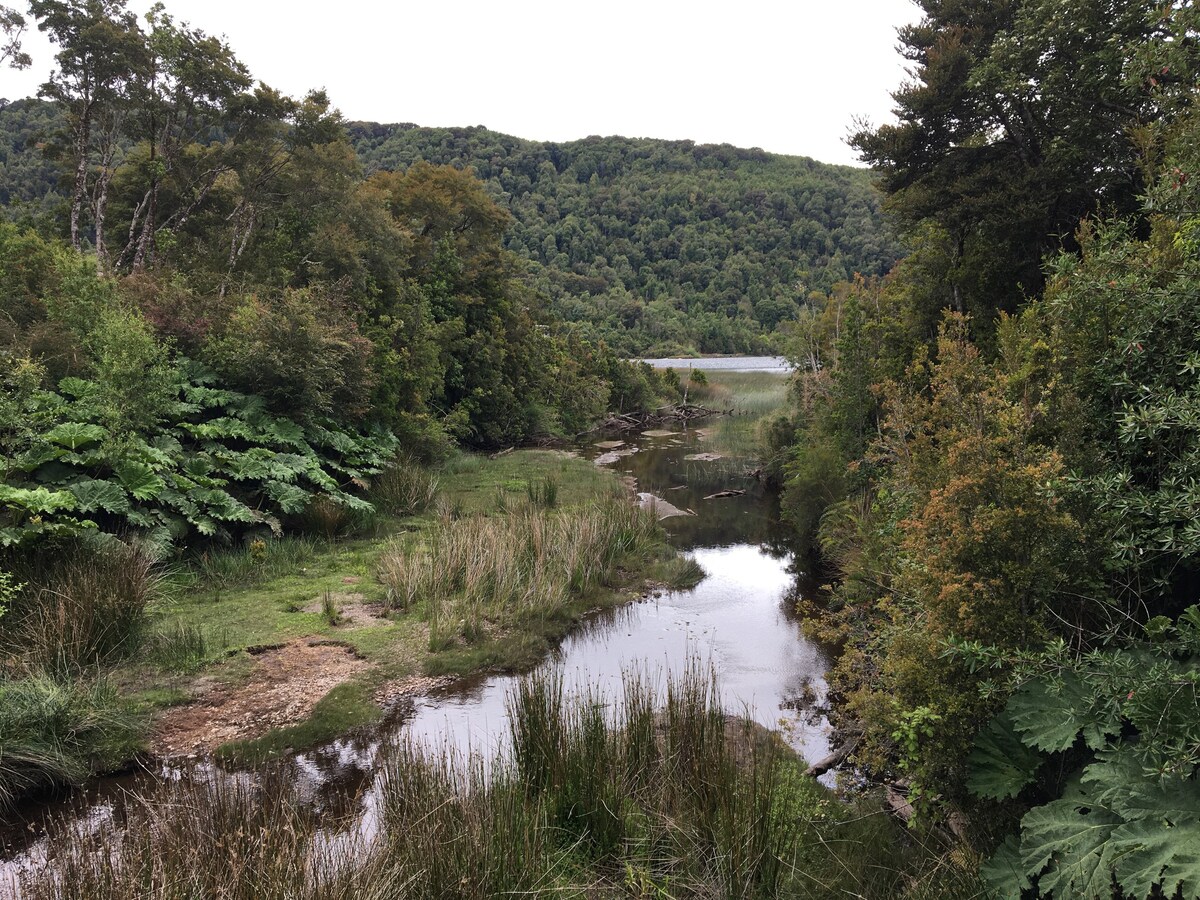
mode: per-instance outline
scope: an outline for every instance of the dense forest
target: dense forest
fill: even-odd
[[[914,826],[991,857],[982,871],[995,897],[1200,897],[1200,606],[1200,506],[1200,256],[1198,211],[1200,18],[1192,3],[1017,0],[1002,3],[921,3],[926,18],[900,35],[915,77],[895,93],[899,123],[859,132],[853,142],[880,175],[887,211],[909,239],[912,253],[884,278],[859,278],[840,286],[796,334],[791,353],[800,367],[794,412],[774,432],[791,521],[818,546],[832,585],[809,605],[826,637],[843,648],[833,674],[841,734],[862,770],[885,783]]]
[[[865,171],[730,146],[609,137],[559,144],[524,141],[481,128],[441,129],[350,122],[349,134],[366,169],[403,170],[420,160],[471,168],[515,218],[505,246],[533,263],[537,279],[559,316],[629,355],[671,355],[695,349],[703,353],[747,353],[770,349],[777,326],[795,319],[801,307],[855,274],[883,275],[900,255],[900,245],[881,219],[877,196]]]
[[[549,300],[548,309],[588,341],[601,340],[626,356],[756,352],[778,348],[780,325],[785,330],[807,303],[856,273],[881,276],[900,256],[900,245],[883,222],[876,193],[865,171],[733,147],[611,137],[559,144],[525,141],[481,128],[439,129],[352,122],[345,129],[365,172],[405,171],[419,161],[473,171],[494,201],[513,216],[502,240],[506,249],[526,262],[533,286]],[[27,98],[0,109],[0,199],[10,216],[37,222],[65,212],[60,170],[42,151],[62,129],[54,105]],[[120,153],[128,152],[131,138],[122,135]]]

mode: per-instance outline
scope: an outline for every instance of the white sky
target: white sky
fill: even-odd
[[[855,162],[843,140],[857,115],[878,123],[890,120],[890,93],[905,78],[903,62],[895,51],[897,27],[920,18],[913,0],[745,0],[717,5],[699,0],[614,0],[601,4],[540,0],[458,0],[454,3],[285,0],[166,0],[167,10],[180,20],[226,39],[255,77],[294,96],[322,86],[347,118],[435,126],[478,125],[529,139],[564,141],[597,134],[723,142],[841,163]],[[33,95],[53,64],[51,47],[34,30],[24,41],[36,64],[27,72],[0,71],[0,98]],[[130,7],[142,13],[151,3],[131,0]],[[8,6],[23,7],[23,0],[5,0]]]

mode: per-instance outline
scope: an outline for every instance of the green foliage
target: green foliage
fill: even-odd
[[[110,682],[103,680],[70,682],[57,680],[43,674],[17,680],[0,677],[0,809],[10,810],[15,802],[34,791],[63,784],[80,784],[94,769],[122,762],[137,747],[137,722]]]
[[[210,334],[202,353],[227,386],[245,393],[262,396],[277,414],[304,421],[335,419],[353,421],[366,414],[376,378],[371,368],[372,344],[361,336],[343,302],[335,296],[311,288],[297,291],[288,290],[275,299],[246,296],[231,307],[219,329]]]
[[[1026,879],[1036,879],[1040,891],[1082,897],[1108,897],[1113,879],[1129,897],[1146,897],[1157,885],[1168,896],[1178,888],[1187,897],[1200,894],[1200,857],[1195,850],[1200,833],[1200,793],[1196,779],[1200,733],[1200,607],[1192,606],[1175,626],[1157,622],[1148,641],[1093,652],[1069,662],[1060,646],[1007,661],[1026,682],[1009,700],[1006,713],[982,735],[972,756],[972,788],[984,796],[1011,796],[1030,782],[1032,772],[1048,757],[1069,760],[1082,742],[1087,762],[1059,785],[1062,797],[1034,808],[1022,818],[1019,844],[993,859],[987,875],[1000,896],[1017,897]],[[996,651],[977,646],[958,648],[977,664],[1004,659]],[[1014,758],[995,750],[1019,742]]]
[[[157,547],[191,536],[211,537],[262,526],[275,532],[318,498],[353,511],[369,511],[370,505],[354,493],[356,483],[382,471],[397,446],[391,434],[356,435],[314,422],[304,425],[268,414],[261,399],[211,387],[212,378],[192,366],[192,375],[177,374],[171,397],[154,425],[121,437],[96,422],[109,420],[106,396],[96,383],[79,379],[64,380],[58,393],[45,391],[32,398],[32,421],[40,426],[14,440],[7,461],[8,483],[0,487],[4,506],[0,540],[8,546],[87,526],[113,532],[132,530]]]
[[[643,139],[595,138],[564,144],[534,143],[476,128],[437,129],[351,122],[350,137],[367,170],[405,170],[421,161],[471,168],[513,216],[505,247],[531,263],[536,280],[548,293],[554,313],[579,328],[594,343],[603,340],[626,356],[674,353],[684,347],[712,353],[756,352],[769,346],[776,326],[793,318],[811,290],[824,291],[855,273],[883,274],[899,254],[899,246],[878,219],[877,202],[860,172],[806,160],[729,147]]]
[[[1074,246],[1071,238],[1080,220],[1101,206],[1116,216],[1134,213],[1144,188],[1139,142],[1128,138],[1136,129],[1161,127],[1186,106],[1179,86],[1194,85],[1198,61],[1195,42],[1173,36],[1194,33],[1194,12],[1188,4],[1165,5],[1145,0],[1121,0],[1100,4],[1075,0],[1019,0],[946,4],[926,0],[922,22],[901,29],[901,52],[915,63],[913,78],[894,93],[901,122],[860,131],[851,141],[881,174],[888,208],[902,224],[914,228],[935,223],[949,237],[943,277],[936,292],[989,328],[995,310],[1012,310],[1044,285],[1040,262],[1047,253]]]

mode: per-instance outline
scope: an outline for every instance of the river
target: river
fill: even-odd
[[[653,432],[585,443],[576,450],[633,482],[643,501],[683,512],[662,520],[675,545],[700,565],[707,576],[691,590],[663,590],[641,601],[591,616],[541,665],[558,667],[567,687],[596,689],[619,697],[622,673],[635,669],[657,684],[697,660],[717,671],[726,708],[776,730],[810,762],[828,754],[828,725],[819,712],[825,697],[826,653],[803,635],[795,610],[796,592],[812,589],[802,572],[797,572],[778,520],[776,499],[745,472],[746,464],[713,457],[704,431]],[[380,726],[295,755],[285,762],[300,802],[309,803],[355,834],[371,833],[379,787],[376,776],[381,752],[403,737],[462,751],[494,752],[509,738],[505,702],[516,676],[489,675],[466,679],[426,695],[401,701]],[[63,816],[87,828],[121,822],[125,803],[152,800],[164,783],[187,779],[254,778],[253,771],[224,770],[209,760],[185,764],[163,762],[135,774],[97,780],[67,802],[26,808],[17,829],[9,829],[0,852],[0,894],[17,870],[38,866],[45,858],[48,830],[60,829]],[[745,492],[741,495],[704,499],[727,488]]]

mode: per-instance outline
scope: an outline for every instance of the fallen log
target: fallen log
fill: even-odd
[[[806,776],[815,778],[823,775],[843,762],[854,749],[855,743],[848,743],[808,767],[804,772]]]

